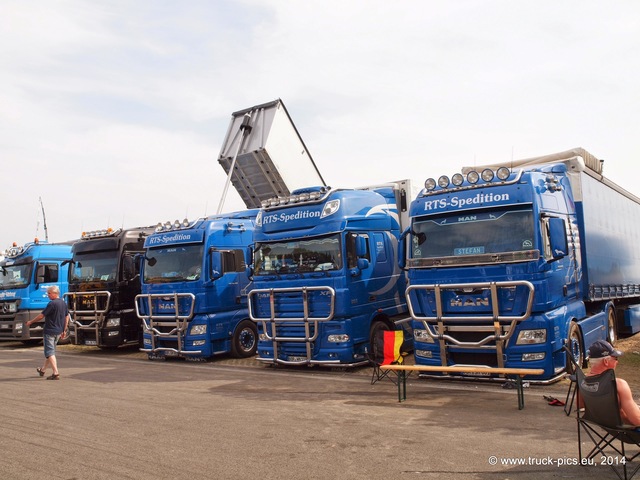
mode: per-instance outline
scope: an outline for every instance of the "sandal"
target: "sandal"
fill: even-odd
[[[36,367],[38,368],[36,369],[40,377],[43,377],[45,374],[45,370],[40,367]]]
[[[556,406],[563,406],[566,404],[565,403],[558,399],[550,396],[546,396],[546,395],[542,397],[547,401],[549,405]]]
[[[52,374],[52,375],[47,377],[47,380],[59,380],[59,374]]]

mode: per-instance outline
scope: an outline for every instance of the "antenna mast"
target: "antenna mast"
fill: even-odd
[[[39,197],[39,201],[41,206],[43,218],[43,226],[45,234],[45,241],[48,242],[48,232],[46,223],[46,219],[44,207],[41,197]]]

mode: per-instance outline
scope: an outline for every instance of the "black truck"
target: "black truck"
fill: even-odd
[[[83,233],[82,238],[73,245],[71,265],[69,269],[69,289],[65,296],[71,316],[70,335],[72,344],[96,346],[102,348],[114,348],[125,345],[141,345],[142,335],[141,323],[136,314],[134,303],[136,295],[140,294],[139,256],[145,252],[143,247],[146,236],[154,232],[154,227],[136,227],[125,229],[108,229]]]

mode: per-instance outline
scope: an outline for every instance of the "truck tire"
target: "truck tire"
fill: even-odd
[[[389,325],[382,321],[378,320],[373,322],[370,329],[369,344],[369,351],[375,356],[376,352],[374,351],[376,344],[376,337],[379,331],[383,331],[390,330]]]
[[[585,362],[584,347],[580,330],[578,326],[575,322],[571,322],[569,329],[567,340],[567,344],[575,361],[576,364],[583,367]],[[573,374],[575,371],[574,364],[567,357],[566,364],[566,369],[568,373]]]
[[[611,345],[615,345],[618,339],[617,334],[617,326],[615,309],[612,305],[608,305],[607,310],[607,319],[608,323],[607,328],[607,340]]]
[[[252,320],[245,319],[239,323],[233,335],[231,349],[232,356],[239,358],[247,358],[255,355],[257,350],[258,336],[258,332],[256,324]]]

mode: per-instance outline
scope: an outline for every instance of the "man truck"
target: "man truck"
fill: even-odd
[[[366,364],[378,330],[410,329],[404,293],[407,282],[397,262],[398,239],[408,219],[408,206],[411,196],[411,183],[405,180],[362,189],[334,189],[323,186],[294,190],[292,194],[264,201],[256,222],[252,287],[249,293],[249,311],[251,319],[262,327],[257,360],[271,364],[337,366],[347,367]]]
[[[602,176],[602,162],[581,147],[561,153],[512,162],[508,165],[463,169],[462,173],[426,180],[424,189],[412,203],[410,211],[411,220],[405,254],[409,283],[406,294],[408,306],[413,320],[416,364],[438,366],[461,365],[544,369],[544,374],[530,379],[543,382],[558,379],[570,366],[563,347],[567,343],[578,365],[584,364],[588,348],[597,338],[615,342],[618,333],[634,333],[640,329],[640,226],[640,199]]]
[[[69,270],[69,291],[65,295],[71,316],[70,335],[72,343],[108,349],[126,345],[140,345],[142,329],[134,307],[135,297],[140,291],[139,263],[136,258],[143,253],[145,238],[154,231],[154,227],[136,227],[124,229],[108,229],[84,232],[81,239],[73,245],[71,262],[72,266]]]
[[[142,294],[138,296],[137,309],[145,329],[143,350],[152,358],[175,356],[198,360],[229,352],[236,357],[255,356],[258,326],[248,318],[247,295],[250,279],[247,271],[256,216],[261,202],[275,195],[288,195],[295,186],[325,183],[280,99],[233,113],[218,160],[227,175],[227,182],[216,214],[192,223],[187,221],[158,226],[157,233],[147,238],[143,274]],[[248,210],[227,214],[223,213],[227,189],[231,183],[235,188]],[[197,273],[186,274],[182,263],[189,264]]]
[[[155,233],[146,238],[144,261],[142,267],[142,291],[136,298],[136,311],[144,330],[142,351],[147,353],[150,359],[164,359],[168,357],[179,357],[191,360],[203,360],[218,354],[229,353],[236,357],[247,357],[255,355],[258,335],[256,325],[247,318],[247,289],[249,282],[247,267],[257,209],[202,218],[192,223],[187,220],[158,224]]]
[[[43,322],[27,327],[26,323],[41,313],[48,303],[47,288],[56,284],[63,295],[67,290],[67,273],[68,267],[65,262],[71,258],[72,242],[62,243],[51,243],[36,240],[21,247],[15,244],[4,252],[4,258],[0,263],[0,340],[17,340],[25,343],[40,342],[43,338]]]

